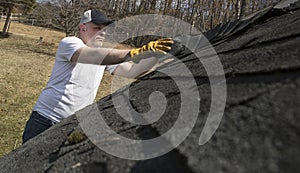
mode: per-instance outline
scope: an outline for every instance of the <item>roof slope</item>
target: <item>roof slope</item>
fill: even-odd
[[[187,50],[177,56],[189,67],[195,77],[198,90],[201,96],[201,109],[196,124],[187,139],[176,148],[167,154],[160,157],[143,161],[138,161],[122,159],[112,156],[99,149],[84,136],[75,115],[61,122],[14,151],[1,158],[0,163],[0,172],[107,172],[111,173],[162,172],[263,172],[300,172],[300,114],[300,46],[300,2],[293,0],[285,0],[276,6],[265,9],[241,21],[236,21],[219,26],[205,34],[214,46],[224,67],[227,86],[227,99],[225,112],[219,127],[211,139],[204,145],[198,146],[199,137],[208,113],[211,100],[211,92],[207,74],[204,68],[196,57]],[[140,126],[128,123],[120,118],[114,107],[110,96],[104,98],[93,105],[83,109],[80,113],[89,116],[96,116],[98,108],[109,126],[121,135],[136,139],[149,139],[165,133],[173,124],[176,120],[180,103],[180,96],[173,80],[156,71],[142,78],[130,86],[130,97],[133,107],[140,112],[147,112],[149,105],[147,99],[152,92],[158,90],[165,94],[168,101],[166,112],[158,122],[145,126]],[[171,62],[159,68],[172,68],[177,65]],[[197,36],[185,36],[180,39],[191,39]],[[119,90],[115,95],[122,95],[123,90]],[[108,140],[102,142],[115,145]],[[201,51],[201,45],[196,46],[200,46],[195,50]]]

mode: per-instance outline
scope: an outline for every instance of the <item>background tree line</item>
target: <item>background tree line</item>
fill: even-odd
[[[203,32],[212,28],[221,23],[224,23],[230,20],[243,18],[242,17],[255,12],[279,1],[280,0],[46,0],[37,3],[33,0],[10,0],[8,4],[6,0],[0,0],[0,7],[2,7],[2,11],[11,12],[12,9],[15,8],[24,13],[30,14],[30,17],[43,22],[38,25],[55,28],[65,32],[66,36],[73,35],[78,31],[78,24],[82,13],[87,9],[96,8],[105,12],[112,19],[116,20],[135,15],[144,14],[160,14],[173,16],[189,23],[198,29]],[[19,10],[27,6],[26,10]]]

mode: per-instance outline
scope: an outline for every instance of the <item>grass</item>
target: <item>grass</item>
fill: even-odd
[[[65,35],[64,33],[44,28],[25,25],[17,23],[11,23],[10,30],[11,36],[8,38],[0,38],[0,57],[1,61],[0,68],[0,137],[0,157],[10,152],[21,145],[24,126],[41,91],[45,86],[51,73],[52,67],[54,63],[54,55],[59,42]],[[97,95],[96,100],[111,93],[110,89],[111,76],[106,72]],[[40,42],[40,37],[43,37],[44,42]],[[0,22],[0,26],[3,26],[3,22]]]

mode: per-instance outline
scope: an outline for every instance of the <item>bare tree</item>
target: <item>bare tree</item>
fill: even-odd
[[[15,8],[21,8],[26,12],[32,10],[35,5],[35,0],[12,0],[8,1],[4,0],[0,0],[0,6],[6,9],[6,18],[4,26],[2,30],[2,34],[5,35],[7,35],[9,26],[10,19],[12,11]]]
[[[239,18],[243,17],[246,13],[246,0],[241,0],[240,3],[240,9]]]
[[[42,18],[46,21],[52,20],[51,21],[51,27],[61,30],[65,32],[66,36],[75,35],[78,30],[78,25],[80,18],[82,14],[87,8],[89,4],[85,4],[80,0],[54,0],[45,4],[40,4],[36,10],[35,8],[35,14],[38,18]]]

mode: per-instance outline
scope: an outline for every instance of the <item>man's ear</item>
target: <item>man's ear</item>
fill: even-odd
[[[85,32],[86,30],[86,25],[84,24],[80,24],[79,28],[80,26],[80,31]]]

